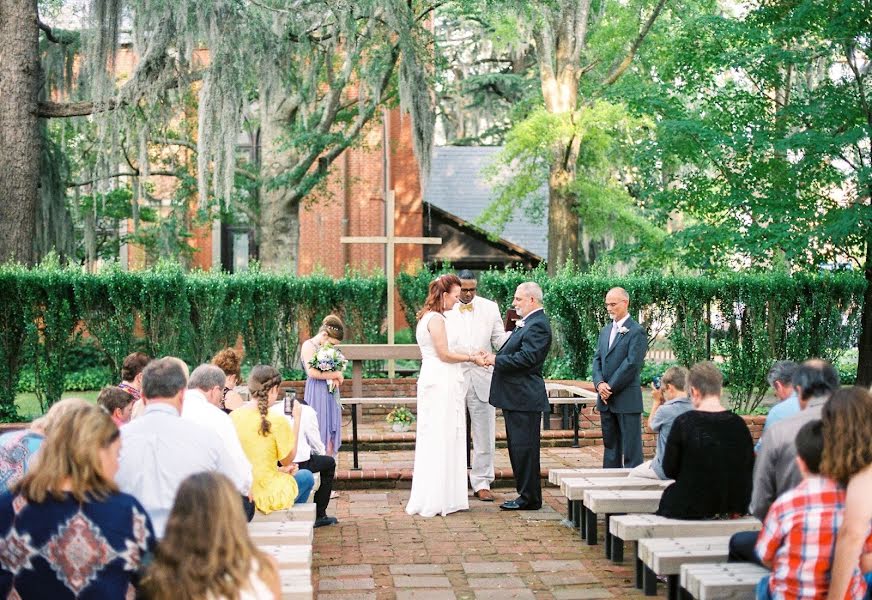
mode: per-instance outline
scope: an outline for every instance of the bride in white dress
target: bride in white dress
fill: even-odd
[[[421,351],[422,362],[417,384],[417,421],[415,455],[411,495],[405,511],[409,514],[430,517],[469,509],[467,486],[465,401],[463,395],[463,378],[460,362],[474,362],[474,356],[449,351],[451,332],[447,329],[443,312],[451,309],[458,301],[461,281],[454,275],[442,275],[430,284],[427,300],[418,315],[416,338]]]

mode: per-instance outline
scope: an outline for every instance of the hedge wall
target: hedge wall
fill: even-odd
[[[810,357],[822,357],[834,361],[857,342],[865,283],[862,277],[842,273],[818,275],[752,274],[727,274],[715,277],[594,277],[568,273],[549,279],[544,271],[538,270],[531,273],[509,270],[482,273],[479,283],[479,294],[497,301],[503,310],[509,306],[517,285],[525,280],[534,280],[542,286],[545,294],[544,304],[558,333],[556,352],[564,356],[572,376],[583,378],[588,377],[599,331],[608,318],[603,305],[605,293],[613,286],[623,286],[631,296],[631,315],[641,315],[652,342],[659,336],[667,339],[679,364],[689,365],[709,358],[708,345],[712,356],[722,362],[722,369],[729,384],[734,408],[749,412],[757,407],[767,390],[766,376],[773,361],[783,359],[800,361]],[[398,281],[404,306],[420,306],[426,296],[427,284],[435,273],[426,271],[413,275],[401,275]]]
[[[59,398],[64,389],[69,354],[79,345],[84,330],[103,352],[105,367],[118,374],[125,355],[140,349],[153,356],[176,355],[195,365],[207,361],[217,351],[243,338],[247,363],[270,362],[285,371],[302,368],[294,363],[301,330],[314,331],[327,313],[339,313],[347,324],[349,341],[376,343],[385,340],[378,334],[386,315],[386,279],[378,276],[363,277],[351,274],[339,281],[323,275],[300,277],[266,274],[255,270],[237,275],[198,272],[185,273],[176,265],[161,265],[150,271],[126,272],[114,267],[95,275],[51,264],[29,270],[16,266],[0,266],[0,419],[9,421],[18,418],[14,402],[22,366],[33,376],[35,393],[43,410]]]
[[[175,354],[196,365],[209,359],[220,348],[234,344],[241,335],[248,363],[268,362],[286,371],[300,368],[294,363],[301,329],[314,330],[326,313],[337,312],[346,322],[350,341],[374,343],[385,341],[380,329],[386,317],[385,277],[350,274],[340,281],[319,274],[303,277],[268,274],[253,270],[243,274],[185,273],[175,265],[162,265],[150,271],[125,272],[113,267],[95,275],[50,264],[29,270],[16,266],[0,266],[0,420],[17,419],[14,401],[21,369],[25,367],[41,406],[45,409],[62,394],[69,361],[85,329],[103,353],[103,367],[117,373],[125,354],[140,349],[154,356]],[[651,338],[666,336],[678,362],[687,365],[708,357],[707,338],[711,340],[711,353],[721,361],[737,409],[753,410],[766,390],[765,376],[773,360],[784,358],[799,360],[816,355],[833,360],[856,343],[864,281],[851,273],[804,276],[731,274],[719,277],[675,277],[601,278],[566,273],[550,280],[543,271],[482,273],[479,293],[498,301],[505,311],[518,283],[531,278],[545,289],[545,305],[559,334],[554,356],[564,367],[561,376],[587,377],[598,332],[608,318],[602,305],[606,290],[620,284],[631,294],[631,313],[642,314]],[[398,275],[397,288],[410,324],[435,272]]]

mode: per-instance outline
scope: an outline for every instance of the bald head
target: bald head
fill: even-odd
[[[625,317],[628,313],[629,299],[629,295],[624,288],[618,287],[614,287],[607,292],[605,299],[606,310],[613,321],[619,321]]]

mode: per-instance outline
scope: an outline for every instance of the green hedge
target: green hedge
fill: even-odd
[[[219,349],[243,340],[247,363],[268,362],[287,372],[294,370],[301,331],[314,331],[325,314],[336,312],[346,320],[350,342],[383,343],[382,327],[386,317],[385,277],[350,274],[337,281],[321,274],[302,277],[266,274],[256,269],[236,276],[210,272],[185,273],[177,266],[165,264],[148,271],[124,272],[114,266],[94,275],[51,263],[32,269],[0,265],[0,420],[17,419],[14,400],[22,370],[26,372],[24,387],[34,391],[43,409],[59,398],[82,354],[82,334],[87,331],[89,380],[101,380],[107,372],[117,374],[124,356],[137,349],[155,356],[174,354],[195,365],[206,361]],[[565,273],[550,280],[541,269],[530,273],[513,270],[481,274],[479,292],[507,309],[518,283],[532,278],[545,289],[545,305],[559,334],[548,372],[581,378],[588,376],[598,332],[607,319],[602,300],[608,288],[620,284],[631,294],[631,313],[642,316],[651,338],[666,336],[678,363],[688,365],[707,357],[707,337],[730,385],[736,409],[752,410],[766,391],[765,376],[773,360],[818,356],[834,360],[856,343],[864,281],[851,273],[804,276],[731,274],[717,277],[650,277],[604,278]],[[437,270],[398,275],[397,286],[407,319],[414,326],[414,316],[435,273],[447,270],[446,265]],[[94,361],[93,347],[99,348],[103,361]]]
[[[386,278],[351,274],[338,281],[323,275],[300,277],[267,274],[254,270],[238,275],[204,272],[186,273],[177,265],[163,264],[149,271],[125,272],[114,266],[94,275],[50,262],[32,270],[13,265],[0,266],[0,419],[7,421],[18,419],[14,399],[24,370],[23,388],[34,391],[43,411],[60,397],[66,386],[82,384],[67,377],[81,354],[82,336],[101,350],[102,359],[84,380],[102,381],[106,372],[118,375],[124,356],[139,349],[153,356],[176,355],[195,365],[206,361],[219,350],[242,338],[248,363],[267,362],[288,373],[300,367],[295,363],[301,332],[315,330],[324,316],[334,311],[346,321],[349,341],[374,343],[385,341],[379,330],[386,317]]]

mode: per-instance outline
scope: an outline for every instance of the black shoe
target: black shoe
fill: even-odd
[[[541,505],[529,505],[525,503],[520,499],[512,500],[508,501],[500,505],[500,508],[504,510],[537,510],[541,509]]]
[[[336,524],[338,523],[338,519],[334,517],[328,516],[325,515],[316,519],[313,526],[316,528]]]

